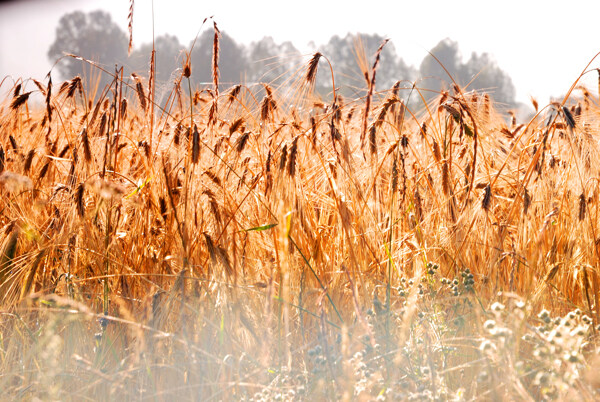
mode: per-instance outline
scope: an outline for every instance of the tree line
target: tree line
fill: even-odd
[[[438,60],[428,54],[417,67],[408,65],[397,53],[393,43],[387,43],[382,51],[377,73],[377,89],[389,89],[398,81],[409,87],[416,83],[426,98],[436,96],[440,90],[448,88],[450,80],[444,67],[459,84],[471,90],[482,90],[492,94],[496,102],[510,107],[515,105],[515,89],[511,79],[487,53],[480,54],[472,53],[469,59],[463,62],[457,43],[449,39],[443,39],[430,51]],[[116,65],[124,67],[126,76],[133,72],[147,76],[152,48],[152,43],[141,45],[128,55],[128,36],[111,18],[110,14],[101,10],[88,13],[77,11],[63,15],[60,19],[56,31],[56,37],[48,52],[48,57],[53,63],[67,53],[76,55],[102,64],[110,70]],[[225,87],[242,82],[247,83],[265,82],[275,86],[289,85],[301,75],[304,59],[296,47],[290,42],[276,43],[270,36],[246,45],[238,43],[225,32],[221,31],[219,47],[220,86]],[[384,40],[382,36],[375,34],[348,35],[344,37],[334,36],[326,43],[316,48],[331,62],[334,73],[336,89],[346,96],[355,97],[365,94],[366,82],[360,66],[372,65],[372,56]],[[185,51],[192,48],[181,43],[177,37],[166,34],[155,38],[155,77],[158,83],[166,84],[173,81],[173,74],[181,67]],[[211,69],[214,32],[206,29],[197,39],[191,54],[192,80],[197,85],[209,85],[212,81]],[[78,75],[92,83],[96,82],[102,87],[110,82],[110,76],[99,73],[97,69],[82,61],[71,57],[63,57],[57,65],[60,75],[66,80]],[[321,68],[317,76],[316,89],[324,97],[332,91],[331,75],[328,68]]]

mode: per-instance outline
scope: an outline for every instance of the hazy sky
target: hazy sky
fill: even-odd
[[[564,94],[585,66],[600,49],[600,0],[555,1],[507,0],[500,1],[468,0],[383,1],[275,0],[235,1],[154,0],[154,34],[170,33],[178,36],[182,44],[187,45],[195,37],[205,17],[214,16],[221,30],[226,32],[238,42],[249,43],[271,35],[278,43],[290,39],[304,54],[313,51],[308,42],[325,43],[334,33],[343,36],[349,32],[379,33],[390,38],[400,56],[410,64],[417,66],[430,48],[446,37],[458,42],[463,57],[468,58],[472,52],[492,54],[499,66],[511,76],[516,87],[518,100],[526,102],[532,94],[542,103],[548,102],[550,96]],[[0,79],[7,75],[42,79],[52,66],[45,55],[54,38],[56,26],[61,15],[78,9],[89,11],[101,8],[108,10],[116,22],[126,31],[129,0],[20,0],[0,3]],[[152,0],[136,0],[135,5],[134,28],[134,44],[150,43],[152,36]],[[588,74],[586,84],[596,92],[597,73]],[[591,67],[600,68],[600,57]]]

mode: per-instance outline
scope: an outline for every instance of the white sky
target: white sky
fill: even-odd
[[[517,99],[526,103],[532,94],[541,103],[548,102],[550,96],[564,94],[596,53],[600,51],[600,0],[543,1],[521,0],[486,1],[482,0],[436,0],[386,1],[380,0],[358,1],[304,0],[296,2],[281,0],[219,0],[215,1],[175,0],[154,0],[154,23],[156,36],[166,33],[177,35],[183,45],[188,45],[200,28],[203,19],[213,15],[220,29],[241,43],[249,43],[271,35],[277,43],[290,39],[301,52],[311,52],[308,42],[325,43],[334,33],[343,36],[349,32],[377,33],[391,38],[399,55],[407,62],[418,67],[427,50],[446,37],[458,42],[461,53],[466,59],[472,52],[492,54],[499,66],[511,76],[517,90]],[[89,11],[101,8],[108,10],[126,33],[129,0],[20,0],[0,4],[0,80],[5,76],[43,78],[51,66],[46,56],[59,19],[65,13],[78,9]],[[152,36],[152,0],[137,0],[135,4],[134,27],[134,44],[150,43]],[[585,82],[594,93],[597,85],[597,74],[593,71]],[[600,67],[600,57],[591,67]]]

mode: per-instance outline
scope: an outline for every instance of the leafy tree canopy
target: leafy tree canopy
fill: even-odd
[[[76,11],[62,16],[56,29],[56,37],[48,52],[49,59],[54,62],[66,53],[73,54],[97,62],[106,64],[110,72],[112,69],[111,64],[123,64],[127,59],[127,46],[128,42],[127,35],[113,22],[109,13],[100,10],[87,13]],[[60,61],[57,67],[62,77],[68,79],[78,75],[90,79],[98,77],[99,73],[81,61],[67,57]],[[106,83],[111,77],[101,76],[101,83]]]
[[[420,79],[418,86],[424,89],[423,93],[426,98],[430,99],[438,95],[441,90],[447,89],[452,81],[448,74],[460,85],[470,90],[481,90],[492,94],[497,102],[510,106],[515,105],[515,89],[511,79],[504,71],[499,68],[494,60],[486,52],[480,55],[473,53],[468,61],[463,64],[457,43],[447,38],[441,41],[430,51],[438,60],[429,54],[424,58],[419,68]],[[443,65],[448,72],[444,71]]]
[[[331,62],[333,66],[336,87],[341,87],[343,93],[349,96],[363,96],[366,92],[367,85],[363,71],[369,71],[374,61],[374,54],[386,38],[376,34],[360,34],[356,35],[348,34],[344,38],[334,35],[327,44],[323,45],[319,49]],[[414,79],[414,69],[409,67],[397,54],[392,42],[386,44],[381,53],[380,60],[377,70],[376,81],[377,88],[390,89],[396,81]],[[317,78],[317,85],[321,88],[331,90],[331,79],[329,69],[322,69]]]
[[[172,35],[166,34],[156,38],[154,42],[155,56],[155,72],[157,80],[161,82],[165,82],[170,81],[172,73],[178,68],[180,68],[184,59],[184,46],[179,42],[178,38]],[[151,53],[153,47],[151,43],[140,45],[140,48],[133,51],[129,59],[128,64],[133,71],[140,75],[147,75],[150,68]]]
[[[300,53],[292,43],[288,41],[280,44],[277,44],[272,37],[265,37],[259,41],[251,43],[246,50],[248,63],[247,71],[248,77],[248,81],[254,83],[263,82],[278,86],[282,84],[294,73],[302,59]]]
[[[128,36],[111,20],[110,15],[102,10],[86,13],[77,11],[62,16],[56,31],[56,37],[48,52],[48,57],[54,62],[68,52],[103,64],[111,72],[115,64],[126,66],[125,75],[135,72],[143,76],[148,74],[152,44],[144,44],[127,57]],[[222,88],[241,82],[267,82],[276,86],[290,84],[289,78],[298,73],[305,64],[299,53],[291,42],[277,44],[270,36],[246,46],[239,44],[225,32],[221,32],[219,39],[219,78]],[[318,49],[332,63],[336,86],[342,94],[351,97],[364,96],[367,88],[364,71],[370,71],[377,50],[384,40],[382,36],[375,34],[348,35],[344,37],[334,36]],[[431,51],[460,85],[492,93],[496,101],[511,106],[515,103],[515,90],[510,78],[487,53],[474,54],[463,64],[457,43],[449,39],[443,39]],[[418,69],[408,65],[398,55],[394,46],[390,41],[383,49],[377,71],[377,89],[389,89],[398,81],[412,82],[419,77],[418,84],[428,100],[437,96],[442,89],[449,87],[450,78],[438,61],[429,55],[424,58]],[[157,81],[162,82],[172,81],[172,73],[181,67],[185,48],[174,35],[164,35],[156,38],[153,45],[156,51],[155,67]],[[191,55],[193,82],[199,85],[211,85],[214,31],[210,29],[203,32],[196,42]],[[87,78],[89,84],[100,75],[100,85],[106,85],[111,78],[81,61],[67,57],[59,62],[58,69],[63,78],[68,79],[77,75]],[[329,68],[319,67],[316,90],[325,96],[332,94],[332,83]]]

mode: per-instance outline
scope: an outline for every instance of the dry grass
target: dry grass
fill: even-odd
[[[311,97],[321,53],[315,54],[299,72],[291,95],[266,85],[259,91],[239,85],[220,95],[218,89],[218,30],[215,23],[214,88],[185,94],[180,83],[190,75],[189,59],[164,111],[157,107],[138,76],[124,82],[118,79],[96,101],[88,98],[79,78],[66,82],[58,93],[37,82],[46,104],[29,106],[31,93],[15,87],[0,107],[1,156],[0,385],[5,399],[118,400],[365,399],[595,399],[599,398],[597,334],[599,291],[598,176],[600,107],[592,94],[545,107],[529,121],[508,124],[485,94],[468,94],[456,86],[433,103],[414,107],[419,88],[374,92],[378,54],[367,76],[368,98],[347,101],[335,96],[329,105]],[[364,153],[363,142],[368,127],[370,153]]]

